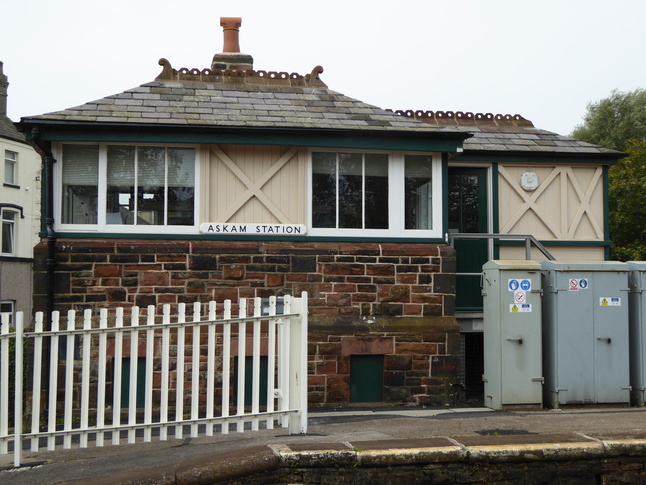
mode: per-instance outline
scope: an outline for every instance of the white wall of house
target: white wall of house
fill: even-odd
[[[11,256],[21,258],[33,258],[33,248],[38,240],[38,234],[40,227],[40,218],[41,158],[30,145],[13,140],[0,138],[0,153],[3,163],[2,174],[2,184],[0,188],[0,203],[7,204],[13,204],[23,208],[22,215],[18,209],[6,208],[2,210],[15,211],[14,242],[14,252]],[[7,159],[13,158],[12,154],[16,154],[13,175],[13,180],[7,181],[8,172],[7,164],[12,165]]]

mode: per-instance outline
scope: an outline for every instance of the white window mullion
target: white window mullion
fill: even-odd
[[[97,199],[97,225],[101,228],[105,228],[106,224],[107,192],[107,144],[99,144],[98,176],[97,187],[98,188]]]
[[[403,156],[392,152],[389,156],[389,185],[388,189],[389,207],[389,228],[395,232],[395,234],[400,236],[404,234],[405,207],[404,206],[404,181]]]
[[[442,202],[444,200],[442,178],[442,159],[440,154],[436,153],[433,157],[432,188],[432,223],[430,230],[441,233],[443,217]]]

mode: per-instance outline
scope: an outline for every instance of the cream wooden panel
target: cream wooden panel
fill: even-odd
[[[305,190],[305,153],[301,149],[286,147],[230,145],[212,145],[210,149],[209,171],[207,193],[209,222],[216,222],[296,224],[304,222]]]
[[[540,239],[571,240],[604,240],[602,168],[598,167],[557,166],[539,167],[532,166],[529,170],[536,172],[539,178],[539,186],[534,192],[528,192],[522,189],[519,182],[521,175],[529,169],[527,165],[500,165],[499,166],[499,223],[500,233],[519,234],[531,234]]]
[[[604,247],[588,247],[590,246],[578,247],[567,246],[555,247],[551,246],[546,249],[559,261],[604,261]],[[500,249],[500,259],[505,260],[525,260],[525,250],[524,246],[502,246]],[[547,260],[538,249],[532,248],[531,259],[538,262]]]

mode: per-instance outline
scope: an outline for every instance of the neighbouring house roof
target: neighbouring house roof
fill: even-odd
[[[6,116],[0,114],[0,138],[7,139],[23,143],[26,143],[24,135],[17,130],[13,122]]]
[[[565,155],[569,156],[588,155],[620,158],[623,153],[591,144],[535,127],[532,122],[518,115],[485,114],[481,113],[441,111],[405,111],[397,110],[396,114],[419,120],[434,126],[444,126],[456,128],[474,135],[464,142],[464,154],[504,154],[508,156],[511,152],[520,155]]]

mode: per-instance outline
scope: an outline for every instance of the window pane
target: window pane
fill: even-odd
[[[138,176],[137,183],[137,224],[164,225],[165,189],[165,149],[162,147],[139,147],[138,151],[137,172]]]
[[[454,174],[449,177],[449,230],[453,232],[481,232],[480,223],[480,210],[479,179],[477,175],[464,173],[465,174]]]
[[[107,153],[107,181],[106,224],[134,224],[135,198],[135,148],[128,146],[108,146]]]
[[[405,155],[405,229],[432,229],[432,155]]]
[[[363,171],[362,154],[346,153],[339,153],[339,172],[338,189],[339,211],[339,228],[363,228],[362,214],[363,212],[363,194],[362,179]]]
[[[15,213],[10,211],[2,211],[2,237],[1,250],[2,254],[7,254],[14,255],[14,229]]]
[[[5,316],[0,316],[0,318],[7,319],[6,323],[9,323],[10,327],[13,323],[13,317],[15,305],[15,301],[10,300],[0,302],[0,315],[7,315]]]
[[[312,221],[313,227],[326,228],[336,228],[336,154],[327,152],[315,152],[312,156]]]
[[[388,229],[389,225],[388,198],[388,156],[385,154],[365,154],[365,228],[370,229]]]
[[[98,172],[98,161],[99,147],[95,145],[63,145],[63,161],[62,222],[69,224],[96,224],[97,218]]]
[[[194,225],[194,204],[195,156],[195,149],[168,148],[168,225]]]
[[[17,153],[9,150],[5,150],[5,164],[4,183],[9,184],[16,184],[16,171]]]

